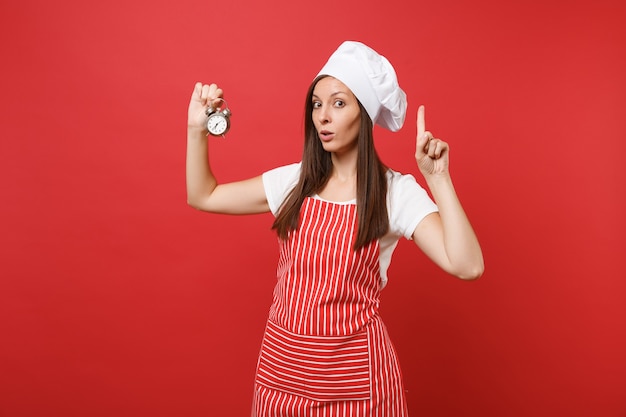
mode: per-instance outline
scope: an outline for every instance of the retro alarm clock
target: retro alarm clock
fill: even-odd
[[[220,136],[224,137],[230,128],[230,118],[232,113],[228,107],[226,101],[220,98],[224,105],[218,108],[208,107],[204,113],[208,116],[207,125],[208,132],[213,136]]]

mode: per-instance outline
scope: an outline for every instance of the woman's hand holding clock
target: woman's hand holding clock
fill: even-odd
[[[199,82],[195,84],[195,85],[188,108],[188,128],[198,129],[207,132],[207,109],[212,109],[218,106],[223,100],[223,91],[215,84],[203,84]]]

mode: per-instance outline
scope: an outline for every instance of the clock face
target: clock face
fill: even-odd
[[[226,119],[223,114],[214,114],[209,117],[207,124],[208,131],[213,135],[223,135],[227,131],[228,127],[228,123]]]

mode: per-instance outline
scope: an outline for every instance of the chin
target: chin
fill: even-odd
[[[322,146],[324,150],[328,152],[332,152],[336,150],[336,148],[337,147],[333,146],[332,142],[327,142],[321,141]]]

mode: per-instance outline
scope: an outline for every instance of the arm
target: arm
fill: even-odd
[[[206,123],[207,118],[205,112],[207,108],[223,96],[223,91],[214,84],[208,85],[196,83],[190,102],[188,112],[186,171],[187,199],[189,205],[199,210],[216,213],[233,214],[251,214],[267,212],[269,208],[266,198],[262,181],[260,176],[246,180],[219,185],[210,167],[208,152],[208,143]]]
[[[479,242],[456,194],[448,169],[449,161],[449,147],[447,143],[433,137],[431,133],[425,130],[424,113],[424,106],[419,107],[417,124],[418,128],[416,152],[416,161],[439,208],[439,213],[433,213],[429,215],[420,222],[413,233],[413,238],[418,247],[422,249],[424,253],[445,271],[462,279],[475,279],[481,276],[484,270],[484,262]]]

